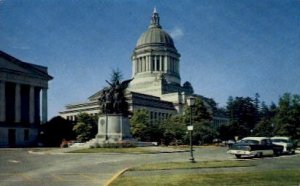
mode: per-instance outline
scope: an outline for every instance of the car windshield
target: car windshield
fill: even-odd
[[[241,143],[254,144],[259,144],[259,142],[260,141],[256,140],[244,139],[246,140],[241,140]]]
[[[288,140],[284,139],[272,139],[272,142],[276,142],[274,143],[279,142],[288,143]]]

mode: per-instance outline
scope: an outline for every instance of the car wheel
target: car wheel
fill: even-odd
[[[263,154],[262,152],[258,152],[256,156],[256,157],[260,158],[264,155]]]
[[[237,154],[234,156],[238,159],[242,158],[240,157],[242,156]]]
[[[295,153],[294,149],[292,152],[291,150],[291,154],[294,155]]]
[[[281,151],[275,150],[274,149],[273,155],[275,156],[279,156],[283,153]]]

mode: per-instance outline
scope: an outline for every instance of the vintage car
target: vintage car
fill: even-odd
[[[278,155],[282,153],[283,149],[283,147],[272,143],[271,139],[267,137],[246,137],[234,144],[229,148],[228,153],[232,154],[236,156],[236,158],[241,158],[242,156],[253,157],[260,157],[268,155]]]
[[[276,136],[271,138],[272,143],[278,145],[283,146],[283,153],[294,154],[295,152],[296,147],[295,146],[292,141],[291,138],[287,137],[280,136]]]

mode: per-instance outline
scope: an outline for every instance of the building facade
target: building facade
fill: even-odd
[[[126,95],[129,105],[129,111],[133,113],[136,109],[145,109],[149,111],[151,121],[165,118],[174,115],[183,113],[183,109],[186,102],[187,97],[194,94],[192,85],[188,82],[181,84],[180,69],[180,55],[175,46],[173,39],[168,33],[164,31],[160,23],[160,18],[158,12],[154,10],[150,20],[150,24],[145,32],[141,34],[136,44],[131,58],[132,70],[132,79],[130,81],[126,90]],[[87,102],[78,104],[71,104],[66,106],[66,110],[60,112],[60,116],[66,119],[72,120],[76,120],[76,115],[84,112],[92,115],[100,113],[100,110],[98,100],[101,91],[100,91],[89,97]]]
[[[26,146],[31,145],[37,141],[39,124],[47,122],[47,97],[48,81],[53,78],[47,73],[47,68],[42,66],[23,62],[1,51],[0,52],[0,146]]]
[[[183,112],[183,107],[185,103],[186,96],[193,94],[193,89],[190,83],[186,82],[182,87],[181,85],[180,70],[179,66],[180,60],[180,55],[177,50],[171,37],[168,33],[163,30],[160,24],[160,17],[155,9],[152,15],[150,24],[145,32],[141,34],[134,49],[132,56],[132,79],[129,84],[125,94],[129,104],[129,111],[133,112],[138,109],[147,109],[152,120],[154,120]],[[83,112],[93,115],[100,112],[98,101],[99,96],[101,91],[100,91],[89,97],[87,102],[76,104],[71,104],[66,106],[66,110],[60,112],[60,116],[66,119],[72,120],[76,120],[76,115]]]

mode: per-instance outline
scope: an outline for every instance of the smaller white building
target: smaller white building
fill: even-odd
[[[47,122],[47,97],[48,81],[54,78],[48,75],[47,68],[42,66],[23,62],[1,51],[0,52],[0,147],[11,146],[26,146],[34,144],[37,139],[40,124]]]

